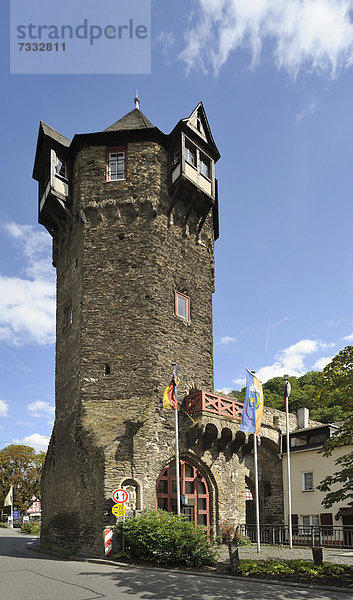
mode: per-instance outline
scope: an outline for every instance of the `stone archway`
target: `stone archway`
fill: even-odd
[[[180,459],[180,482],[182,505],[182,512],[187,516],[189,520],[210,530],[210,496],[209,487],[206,478],[199,468],[186,459]],[[176,513],[177,498],[176,493],[176,483],[175,460],[162,469],[157,481],[156,488],[156,501],[157,507],[167,511]]]
[[[282,524],[284,517],[283,494],[282,471],[282,462],[279,456],[278,449],[278,445],[273,440],[261,435],[261,442],[258,448],[259,497],[260,519],[260,523]],[[245,486],[251,490],[253,498],[255,498],[254,461],[253,454],[247,454],[245,458],[245,465],[249,474],[245,477]]]

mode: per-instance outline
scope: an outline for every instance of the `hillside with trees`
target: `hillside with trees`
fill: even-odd
[[[352,403],[352,399],[346,398],[340,382],[340,372],[337,373],[332,384],[328,387],[326,379],[326,374],[330,366],[343,352],[348,354],[353,352],[353,346],[348,346],[326,367],[323,372],[311,371],[300,377],[291,376],[287,377],[291,385],[291,390],[289,406],[289,410],[294,413],[300,408],[305,407],[309,409],[311,419],[326,423],[339,422],[345,420],[353,409]],[[282,411],[286,410],[283,404],[283,397],[284,377],[276,377],[269,380],[263,385],[264,401],[265,406],[271,407]],[[244,402],[245,392],[245,387],[240,391],[232,391],[230,395],[236,397],[240,402]],[[348,377],[352,377],[351,373]]]
[[[336,448],[345,447],[349,450],[353,445],[353,346],[347,346],[335,356],[322,372],[311,371],[300,377],[288,377],[291,384],[291,392],[289,401],[290,411],[295,412],[298,408],[307,407],[310,411],[310,418],[325,423],[343,422],[337,434],[327,440],[321,452],[326,456],[330,456]],[[323,503],[324,508],[330,508],[334,503],[346,501],[349,506],[353,506],[353,451],[349,451],[335,461],[337,471],[327,476],[317,488],[326,493]],[[284,378],[276,377],[263,384],[264,405],[284,411],[283,398]],[[234,396],[243,403],[245,395],[245,387],[240,392],[234,391],[230,394]]]

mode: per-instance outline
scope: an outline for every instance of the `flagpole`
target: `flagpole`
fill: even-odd
[[[173,381],[174,393],[176,401],[175,418],[175,438],[176,470],[176,484],[177,506],[177,515],[181,514],[180,488],[180,470],[179,447],[179,438],[178,415],[177,387],[178,366],[177,363],[173,363]]]
[[[255,476],[255,493],[256,515],[256,520],[257,542],[257,552],[260,553],[260,531],[259,508],[259,498],[258,475],[258,464],[257,441],[257,435],[255,431],[254,436],[254,454]]]
[[[285,399],[286,415],[286,435],[287,457],[287,480],[288,490],[287,494],[288,498],[288,521],[289,543],[289,548],[292,549],[292,513],[291,490],[291,473],[290,450],[289,423],[289,410],[288,403],[289,405],[290,383],[285,379],[285,388],[284,395]]]
[[[11,512],[11,524],[10,528],[13,528],[13,484],[11,484],[10,490],[11,506],[10,504]]]

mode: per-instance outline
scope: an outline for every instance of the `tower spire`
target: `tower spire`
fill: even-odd
[[[139,110],[140,100],[138,96],[138,90],[136,90],[136,95],[134,100],[135,104],[135,108]]]

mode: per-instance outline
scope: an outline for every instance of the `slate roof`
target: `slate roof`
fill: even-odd
[[[63,145],[69,147],[71,143],[71,141],[53,128],[47,124],[42,121],[41,120],[40,125],[43,131],[44,135],[46,135]]]
[[[113,124],[104,130],[105,132],[112,131],[119,131],[128,130],[143,129],[154,128],[155,127],[139,109],[135,108]]]

